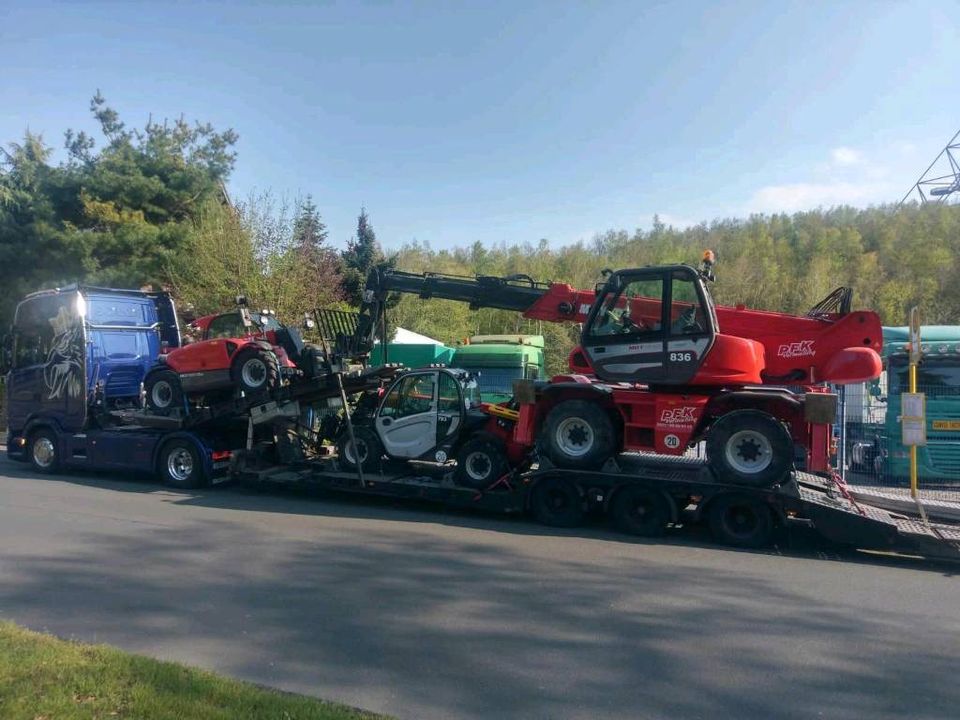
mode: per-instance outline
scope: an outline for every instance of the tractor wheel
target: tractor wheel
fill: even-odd
[[[478,490],[485,490],[506,474],[508,467],[505,451],[502,445],[488,437],[478,436],[467,441],[460,449],[457,455],[457,466],[455,474],[455,484]]]
[[[781,482],[793,466],[793,441],[783,424],[769,414],[756,410],[737,410],[722,416],[717,420],[707,434],[706,447],[708,462],[720,480],[752,487],[768,487]]]
[[[531,510],[536,520],[545,525],[555,527],[575,527],[582,524],[584,515],[582,498],[576,486],[568,480],[558,477],[548,477],[539,481],[533,488],[531,492],[530,504]]]
[[[357,459],[358,455],[361,468],[366,472],[379,470],[380,460],[384,451],[382,443],[372,427],[354,427],[354,436],[359,452],[355,453],[348,432],[344,431],[336,444],[340,465],[345,471],[355,472],[357,468]]]
[[[276,387],[279,380],[279,369],[277,361],[274,355],[260,348],[248,348],[238,353],[232,364],[231,374],[234,385],[240,389],[247,395]]]
[[[46,474],[53,474],[59,470],[60,462],[59,452],[56,434],[50,428],[41,428],[31,433],[27,442],[28,460],[35,471]]]
[[[206,484],[206,479],[201,459],[196,447],[191,441],[184,439],[176,439],[168,442],[163,446],[158,458],[157,468],[159,477],[165,484],[180,489],[191,489],[200,487]]]
[[[176,372],[169,370],[160,370],[149,375],[144,382],[144,387],[146,398],[146,406],[154,415],[168,415],[172,410],[183,407],[183,393],[179,377]]]
[[[672,518],[670,504],[662,494],[654,490],[637,485],[626,485],[617,491],[611,502],[609,513],[615,527],[623,533],[645,537],[656,537],[662,535]]]
[[[598,468],[617,451],[618,441],[613,422],[603,406],[584,400],[569,400],[558,403],[548,414],[543,428],[542,441],[547,455],[554,464],[561,468],[590,469]]]
[[[770,543],[773,530],[773,519],[770,509],[757,498],[732,493],[719,496],[710,505],[708,509],[709,526],[714,537],[719,543],[745,548],[762,548]]]

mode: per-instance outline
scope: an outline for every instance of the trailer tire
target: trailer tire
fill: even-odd
[[[793,466],[794,442],[784,426],[770,414],[757,410],[748,409],[730,412],[720,417],[709,430],[706,439],[707,461],[720,480],[751,487],[769,487],[782,481]]]
[[[353,434],[359,448],[360,465],[363,471],[375,471],[379,468],[380,460],[384,451],[382,443],[374,430],[369,427],[354,427]],[[343,469],[348,472],[356,472],[357,462],[354,458],[353,449],[348,432],[344,431],[338,440],[336,445],[339,461]]]
[[[557,467],[577,469],[591,469],[600,467],[617,450],[617,438],[613,422],[605,407],[596,403],[578,399],[560,402],[548,412],[541,437],[548,457]]]
[[[491,438],[480,435],[469,439],[459,450],[456,457],[457,465],[455,475],[455,481],[457,485],[478,490],[486,490],[507,473],[508,465],[505,450],[501,444]]]
[[[553,527],[575,527],[582,524],[584,515],[582,498],[576,486],[571,482],[565,479],[557,477],[548,477],[539,481],[532,489],[530,501],[531,510],[536,520],[542,524]]]
[[[27,458],[30,464],[35,471],[46,474],[52,474],[58,472],[60,465],[60,456],[57,439],[57,434],[50,428],[44,427],[31,432],[27,444]]]
[[[231,375],[234,385],[246,394],[250,394],[275,388],[279,382],[279,367],[276,357],[271,353],[259,348],[247,348],[238,353],[232,364]]]
[[[637,485],[625,485],[616,491],[609,508],[609,515],[615,527],[623,533],[644,537],[657,537],[663,534],[667,525],[672,519],[672,509],[669,502],[659,491]]]
[[[195,444],[189,440],[180,438],[168,441],[162,447],[158,457],[158,473],[162,481],[169,486],[179,489],[192,489],[201,487],[207,483],[201,458]]]
[[[739,494],[726,494],[718,497],[710,504],[708,512],[708,522],[714,538],[720,543],[737,547],[754,549],[764,547],[770,544],[773,531],[773,517],[769,507],[759,499]]]
[[[155,415],[164,416],[169,415],[173,410],[183,406],[183,392],[179,377],[176,372],[169,370],[159,370],[148,375],[144,382],[145,402],[147,408]]]

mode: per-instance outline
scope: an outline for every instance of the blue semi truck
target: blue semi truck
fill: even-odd
[[[185,430],[178,427],[152,427],[139,422],[135,410],[139,407],[141,383],[147,370],[155,365],[162,351],[182,344],[173,299],[166,293],[72,285],[31,294],[17,305],[11,333],[4,338],[1,368],[6,374],[7,421],[7,448],[9,457],[29,462],[38,472],[51,473],[63,467],[147,472],[176,487],[196,487],[227,472],[232,448],[242,439],[244,428],[219,423],[215,430]]]

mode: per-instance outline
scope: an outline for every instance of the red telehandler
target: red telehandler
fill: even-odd
[[[546,382],[519,383],[514,413],[495,407],[484,436],[467,447],[484,446],[490,458],[458,456],[458,462],[471,461],[478,477],[485,464],[502,468],[503,460],[491,456],[498,451],[514,464],[537,446],[541,458],[560,468],[598,470],[624,450],[678,455],[705,440],[709,466],[720,479],[758,488],[778,484],[794,466],[796,445],[804,449],[807,470],[828,472],[837,399],[823,385],[860,383],[880,376],[882,333],[879,316],[870,311],[851,311],[851,290],[839,287],[805,316],[715,305],[705,283],[712,280],[713,255],[708,251],[700,268],[679,264],[609,271],[595,290],[578,290],[565,283],[539,283],[524,275],[472,278],[429,273],[417,274],[390,270],[370,273],[360,314],[360,335],[376,332],[388,293],[401,292],[468,302],[473,309],[485,307],[520,311],[525,318],[582,324],[580,343],[569,355],[570,372]]]

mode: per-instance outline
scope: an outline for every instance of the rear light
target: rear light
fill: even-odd
[[[214,451],[211,456],[211,457],[214,462],[218,461],[227,460],[232,456],[232,451],[227,450],[225,451]]]

